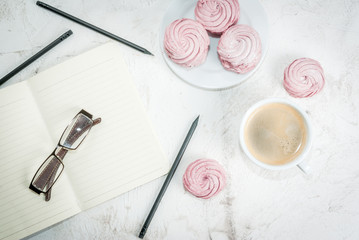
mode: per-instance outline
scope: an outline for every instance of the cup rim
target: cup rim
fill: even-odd
[[[281,98],[267,98],[257,102],[250,107],[245,113],[243,117],[240,125],[239,134],[239,141],[242,149],[249,159],[256,164],[261,167],[272,170],[280,170],[287,169],[300,164],[304,160],[311,148],[312,144],[312,125],[308,115],[295,103],[289,100]],[[297,110],[299,114],[303,117],[307,131],[306,145],[300,155],[292,161],[282,165],[272,165],[262,162],[253,156],[248,149],[245,143],[244,138],[244,128],[247,121],[250,115],[258,108],[269,103],[282,103],[290,106]]]

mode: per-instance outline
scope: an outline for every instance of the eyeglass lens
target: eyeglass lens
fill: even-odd
[[[70,124],[66,129],[63,135],[60,140],[60,145],[66,148],[71,149],[76,149],[86,136],[93,124],[93,120],[81,113],[74,118]]]
[[[64,167],[62,163],[55,155],[50,155],[45,161],[37,172],[34,178],[32,185],[42,192],[46,192],[49,190],[60,175]]]

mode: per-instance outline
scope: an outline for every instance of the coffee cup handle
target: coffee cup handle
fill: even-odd
[[[299,163],[297,166],[303,173],[307,175],[311,174],[311,172],[312,172],[310,167],[306,164],[304,163]]]

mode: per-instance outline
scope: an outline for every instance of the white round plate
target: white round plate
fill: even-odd
[[[195,0],[173,0],[164,16],[160,30],[160,44],[163,56],[168,65],[176,75],[188,83],[195,86],[206,89],[216,90],[228,88],[238,85],[248,78],[256,71],[263,61],[268,48],[269,40],[269,36],[267,16],[261,4],[256,0],[239,0],[240,8],[240,17],[237,24],[246,24],[251,26],[258,32],[261,39],[262,47],[262,58],[256,67],[251,71],[245,74],[239,74],[225,70],[220,61],[217,54],[217,47],[219,39],[220,38],[210,37],[210,47],[206,61],[200,66],[189,69],[176,64],[169,59],[164,49],[163,41],[166,27],[174,21],[178,19],[185,18],[195,19],[194,11],[197,1]]]

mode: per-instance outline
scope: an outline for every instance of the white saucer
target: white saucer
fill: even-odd
[[[241,83],[248,78],[258,69],[262,62],[268,49],[269,41],[269,30],[267,17],[264,9],[258,0],[239,0],[240,8],[240,18],[237,24],[246,24],[252,26],[259,34],[262,44],[262,58],[256,67],[251,71],[245,74],[239,74],[225,70],[220,61],[217,54],[217,47],[219,38],[210,37],[210,47],[206,61],[201,65],[192,69],[188,69],[176,64],[170,60],[164,50],[163,42],[165,30],[167,26],[177,19],[186,18],[195,19],[194,11],[197,1],[195,0],[173,0],[164,16],[160,30],[160,44],[163,56],[167,64],[174,73],[180,78],[190,84],[204,89],[217,90],[233,87]]]

